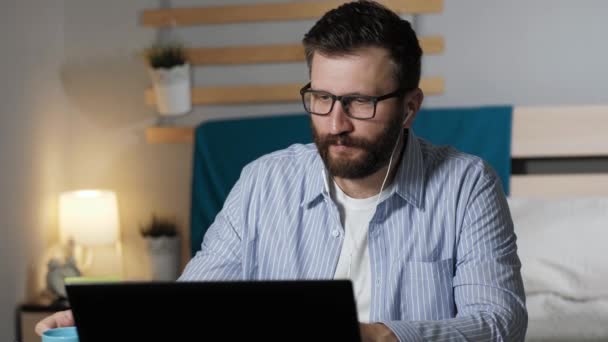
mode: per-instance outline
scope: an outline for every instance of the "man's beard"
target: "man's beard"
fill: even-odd
[[[360,179],[371,175],[379,170],[388,164],[390,158],[400,133],[403,128],[400,115],[394,115],[392,119],[381,133],[369,140],[362,138],[356,138],[345,134],[320,136],[313,124],[312,129],[313,138],[323,162],[331,175],[335,177],[350,179]],[[339,145],[358,148],[363,151],[362,155],[355,158],[351,158],[340,156],[330,155],[329,149],[331,145]]]

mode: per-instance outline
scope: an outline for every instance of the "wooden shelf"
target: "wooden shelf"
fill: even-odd
[[[245,86],[198,87],[192,88],[192,105],[240,104],[270,103],[293,102],[298,101],[299,96],[299,89],[303,86],[299,84],[285,84],[281,85]],[[146,104],[151,105],[155,105],[156,101],[153,89],[148,88],[145,95]]]
[[[192,144],[194,141],[194,127],[150,127],[146,129],[146,139],[147,143],[153,144],[166,143],[187,143]]]
[[[304,49],[301,43],[293,44],[258,45],[246,46],[217,47],[199,48],[190,48],[186,49],[187,58],[192,65],[223,65],[246,64],[269,63],[301,62],[305,61]],[[444,50],[444,37],[436,36],[424,37],[419,40],[424,53],[428,55],[437,54],[441,54]]]
[[[219,87],[196,87],[192,89],[192,105],[243,104],[268,103],[280,103],[297,102],[301,101],[299,91],[303,84],[280,84],[276,85],[227,86]],[[421,80],[421,87],[426,95],[437,95],[443,93],[444,89],[444,80],[441,78],[429,78]],[[153,90],[150,88],[145,91],[145,101],[147,105],[156,105],[156,100]]]
[[[142,11],[141,24],[149,27],[186,26],[212,24],[221,24],[251,22],[278,21],[315,19],[320,17],[326,12],[344,3],[344,1],[296,1],[285,3],[267,3],[240,5],[228,5],[203,7],[153,9]],[[443,0],[386,0],[381,2],[398,13],[416,14],[437,13],[443,11]]]
[[[420,37],[419,42],[424,54],[427,55],[432,55],[443,54],[445,47],[445,42],[443,36],[429,36],[425,37]]]

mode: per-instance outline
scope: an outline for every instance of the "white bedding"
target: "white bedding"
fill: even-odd
[[[518,240],[518,253],[522,263],[522,276],[526,292],[529,321],[527,341],[608,341],[608,198],[577,198],[571,199],[537,200],[525,199],[508,199]]]
[[[554,294],[536,294],[528,297],[527,302],[529,321],[526,341],[608,341],[608,298],[603,298],[581,301],[569,300]]]

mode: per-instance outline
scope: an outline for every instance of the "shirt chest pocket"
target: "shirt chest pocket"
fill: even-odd
[[[455,311],[453,284],[453,259],[445,259],[437,262],[405,262],[402,269],[401,306],[401,315],[403,320],[438,320],[454,317]]]

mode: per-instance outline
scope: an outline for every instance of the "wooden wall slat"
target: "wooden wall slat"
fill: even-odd
[[[443,11],[444,5],[443,0],[387,0],[383,1],[381,0],[379,1],[396,12],[402,14],[420,14],[439,13]]]
[[[430,77],[421,79],[420,83],[420,87],[423,91],[426,96],[439,95],[445,92],[445,80],[441,77]]]
[[[277,3],[267,3],[240,5],[230,5],[203,7],[156,9],[144,10],[141,17],[141,25],[152,27],[162,27],[174,25],[179,26],[186,26],[210,24],[221,24],[266,21],[278,21],[312,19],[319,18],[327,11],[340,5],[346,1],[298,1],[300,2]],[[398,13],[418,14],[442,12],[443,8],[443,0],[388,0],[383,2]]]
[[[207,87],[196,87],[192,89],[192,101],[193,105],[241,104],[268,103],[295,102],[299,100],[299,89],[303,86],[299,84],[282,84],[280,85],[246,86],[229,86]],[[146,103],[150,105],[155,104],[155,97],[152,89],[146,90]]]
[[[248,46],[209,48],[193,48],[187,49],[187,56],[191,64],[196,65],[246,64],[265,63],[296,62],[304,61],[304,50],[301,44],[282,44],[280,45],[268,45]]]
[[[153,144],[166,143],[194,143],[194,128],[190,127],[150,127],[146,129],[145,135],[147,143]]]
[[[294,62],[301,62],[305,60],[303,45],[299,44],[283,44],[240,46],[197,48],[190,48],[185,51],[191,64],[196,65],[221,65],[244,64],[269,63]],[[443,52],[444,48],[444,42],[443,37],[434,36],[432,37],[424,37],[420,39],[421,46],[425,54],[439,54]]]
[[[442,54],[445,49],[445,42],[443,36],[428,36],[419,38],[419,41],[424,54],[427,55],[433,55]]]
[[[193,105],[243,104],[268,103],[274,103],[297,102],[301,100],[299,91],[303,84],[279,84],[277,85],[262,85],[240,86],[204,87],[196,87],[192,89],[192,101]],[[421,87],[426,95],[436,95],[442,93],[444,89],[444,83],[443,78],[427,78],[421,81]],[[147,89],[145,95],[145,102],[149,105],[154,105],[156,101],[154,93],[152,89]]]

